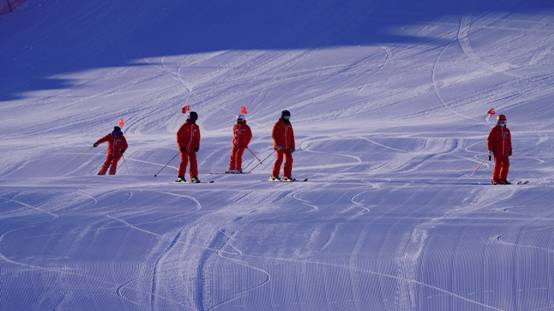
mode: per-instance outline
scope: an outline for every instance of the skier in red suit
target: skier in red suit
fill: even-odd
[[[196,122],[198,118],[197,112],[191,111],[186,121],[177,132],[177,142],[180,153],[180,163],[178,175],[176,182],[185,182],[185,174],[188,163],[190,162],[190,175],[192,183],[199,183],[198,174],[197,153],[200,147],[200,130]]]
[[[99,171],[97,175],[105,175],[109,168],[109,175],[115,175],[117,170],[117,166],[118,162],[128,147],[127,142],[119,126],[115,126],[113,131],[109,134],[96,141],[93,145],[94,148],[103,143],[107,142],[108,144],[106,159]]]
[[[488,144],[489,156],[494,156],[494,168],[491,183],[495,185],[500,184],[511,184],[507,179],[510,165],[509,157],[512,155],[512,146],[510,130],[506,127],[507,123],[507,119],[505,115],[499,115],[497,119],[498,121],[497,125],[493,128],[492,128],[488,137]]]
[[[272,181],[280,180],[279,173],[284,158],[285,160],[283,181],[294,181],[292,174],[293,159],[292,154],[295,150],[295,144],[294,133],[290,118],[291,114],[287,109],[281,112],[281,118],[276,122],[273,128],[272,136],[276,153],[276,160],[273,169],[271,179]]]
[[[246,123],[246,117],[242,114],[237,117],[237,124],[234,125],[233,130],[233,144],[230,158],[229,169],[226,173],[238,174],[242,174],[242,157],[245,150],[248,146],[252,138],[252,133],[250,127]]]

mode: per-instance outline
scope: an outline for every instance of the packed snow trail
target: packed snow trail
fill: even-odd
[[[14,12],[0,16],[0,272],[0,310],[351,310],[553,310],[554,214],[553,210],[554,108],[550,100],[554,94],[554,6],[547,1],[375,1],[342,1],[217,2],[168,0],[140,3],[125,0],[84,2],[39,0],[27,1]],[[529,185],[489,186],[491,162],[487,161],[485,113],[492,107],[508,116],[514,147],[510,180],[530,180]],[[152,177],[176,154],[175,133],[185,118],[179,111],[185,103],[198,112],[202,135],[199,163],[201,184],[176,184],[178,159],[170,162],[157,178]],[[297,139],[293,173],[302,183],[268,183],[272,163],[271,127],[283,109],[290,109]],[[250,147],[260,158],[271,157],[250,174],[225,175],[231,146],[232,126],[242,104],[249,107],[248,122],[255,136]],[[129,146],[116,177],[95,175],[105,156],[103,146],[92,150],[92,143],[109,132],[121,117]],[[254,167],[258,161],[246,152],[244,167]]]

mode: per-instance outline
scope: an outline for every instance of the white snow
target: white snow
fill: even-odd
[[[0,310],[554,310],[554,167],[554,105],[554,4],[543,0],[303,1],[232,1],[28,0],[13,13],[0,16]],[[250,148],[263,158],[272,153],[271,128],[282,109],[290,109],[299,149],[294,155],[294,175],[310,181],[296,184],[268,183],[272,157],[250,175],[224,175],[231,145],[231,128],[242,104],[247,105],[254,138]],[[490,107],[507,114],[514,141],[511,181],[530,180],[530,185],[488,186],[491,166],[488,161],[472,176],[474,169],[487,158],[485,140],[489,127],[484,118]],[[175,132],[184,120],[180,110],[186,102],[199,113],[202,139],[199,156],[201,185],[175,185],[177,160],[156,178],[152,176],[176,153]],[[119,118],[124,118],[129,149],[116,177],[94,175],[104,158],[105,146],[93,150],[90,144],[110,131]],[[252,155],[245,153],[245,165],[256,165]]]

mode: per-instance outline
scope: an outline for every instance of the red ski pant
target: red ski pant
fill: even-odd
[[[246,148],[233,145],[233,147],[231,153],[229,167],[230,170],[241,170],[242,168],[242,157]]]
[[[284,173],[284,177],[292,178],[292,171],[293,161],[292,152],[288,151],[279,150],[277,151],[276,152],[276,158],[273,169],[272,176],[275,177],[279,177],[279,174],[282,163],[283,162],[283,158],[285,158]]]
[[[113,155],[112,153],[108,153],[105,161],[101,167],[98,173],[98,175],[105,175],[109,168],[109,175],[115,175],[117,170],[118,161],[120,160],[121,156],[122,155]]]
[[[190,152],[181,152],[180,155],[180,164],[179,168],[178,177],[184,178],[186,171],[187,166],[190,160],[190,176],[193,177],[198,177],[198,166],[197,161],[196,152],[192,151]]]
[[[492,177],[494,181],[503,181],[507,180],[510,164],[509,157],[505,156],[495,156],[494,159],[494,164],[493,177]]]

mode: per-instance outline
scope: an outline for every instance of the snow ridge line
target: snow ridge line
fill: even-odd
[[[505,310],[474,300],[440,287],[420,281],[414,279],[410,279],[395,275],[366,269],[358,268],[346,265],[315,261],[292,259],[294,258],[270,257],[260,256],[244,254],[243,256],[246,257],[258,258],[277,261],[289,262],[301,264],[311,264],[329,267],[349,270],[360,273],[364,273],[388,279],[411,283],[437,291],[460,300],[474,304],[491,310],[500,311],[505,311]]]
[[[155,307],[157,292],[156,294],[157,288],[157,284],[158,280],[157,277],[160,263],[165,257],[172,248],[178,243],[181,236],[185,228],[182,228],[176,235],[171,242],[163,252],[161,256],[159,256],[154,265],[151,286],[150,300],[151,304],[151,310],[155,310],[157,308]],[[181,303],[172,299],[170,299],[174,302],[181,305]],[[140,230],[143,231],[145,230]]]
[[[11,198],[0,197],[0,199],[10,202],[12,202],[28,208],[42,213],[47,214],[55,219],[59,218],[60,217],[58,214],[42,209],[37,207],[20,201],[15,199]]]
[[[506,71],[513,67],[508,63],[503,63],[498,66],[494,66],[490,64],[485,62],[482,58],[478,56],[474,50],[471,45],[469,34],[471,29],[471,17],[466,16],[462,16],[460,19],[458,32],[457,33],[457,41],[463,53],[470,59],[475,62],[479,64],[483,67],[492,72],[503,74],[512,77],[520,79],[525,77],[519,75],[513,74]]]
[[[181,304],[181,303],[167,296],[156,293],[156,278],[158,263],[167,252],[176,244],[181,243],[178,239],[182,233],[182,229],[171,241],[169,246],[165,250],[163,254],[159,257],[155,264],[153,275],[151,293],[150,291],[151,309],[153,310],[155,309],[154,302],[155,298],[159,297],[172,302],[176,304]],[[115,221],[120,222],[130,228],[144,233],[150,235],[154,236],[162,240],[166,239],[165,235],[160,234],[141,228],[130,223],[125,220],[115,216],[109,215],[105,216]],[[122,290],[130,284],[136,280],[130,280],[118,285],[116,291],[117,295],[126,300],[129,300],[122,295]]]
[[[304,192],[306,191],[295,191],[297,192],[293,192],[291,196],[293,199],[298,201],[303,205],[310,208],[311,210],[309,211],[313,212],[316,212],[320,210],[320,208],[316,205],[309,201],[298,197],[299,194]]]
[[[246,294],[264,286],[270,282],[271,282],[271,275],[268,271],[252,265],[243,260],[235,259],[228,257],[223,254],[228,253],[223,250],[228,246],[232,247],[236,252],[237,250],[237,255],[242,256],[243,252],[231,244],[233,237],[229,237],[223,230],[218,231],[226,238],[225,244],[221,248],[217,250],[216,254],[222,258],[233,262],[244,267],[260,272],[266,275],[265,281],[264,279],[261,283],[250,288],[245,289],[236,294],[235,296],[212,306],[206,311],[212,311],[226,304],[230,303],[239,299]]]
[[[453,43],[457,42],[457,40],[453,40],[445,45],[440,52],[433,65],[431,76],[433,87],[434,92],[441,103],[446,109],[459,116],[467,120],[476,121],[477,119],[469,117],[459,112],[453,108],[445,101],[440,93],[437,82],[437,78],[436,78],[438,66],[441,58],[446,51]]]

